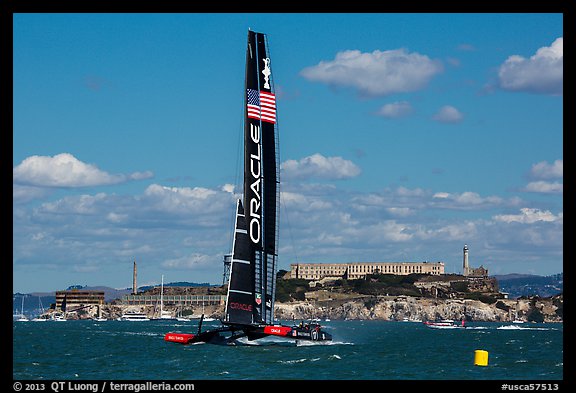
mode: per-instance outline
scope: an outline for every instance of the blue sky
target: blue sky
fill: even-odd
[[[133,260],[137,260],[139,285],[176,281],[222,283],[223,255],[230,251],[235,201],[240,186],[244,59],[248,28],[269,34],[272,74],[277,96],[281,170],[280,269],[299,262],[444,261],[448,272],[462,273],[462,246],[468,244],[470,265],[487,267],[490,274],[525,273],[545,275],[563,272],[563,15],[554,13],[344,14],[30,14],[13,15],[13,292],[54,291],[73,285],[131,287]]]

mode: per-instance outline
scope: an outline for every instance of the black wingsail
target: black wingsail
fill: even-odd
[[[184,344],[202,342],[217,344],[237,345],[240,339],[256,340],[264,337],[273,336],[298,340],[326,341],[332,339],[332,335],[322,330],[320,324],[307,324],[303,326],[289,326],[278,323],[274,318],[274,309],[276,281],[278,233],[279,175],[276,99],[273,86],[270,57],[265,34],[249,31],[246,55],[244,141],[244,166],[243,197],[237,201],[232,257],[225,314],[220,327],[202,331],[202,318],[196,334],[173,332],[166,333],[164,340]]]
[[[263,297],[261,309],[264,322],[269,323],[274,323],[274,307],[277,260],[277,241],[278,233],[277,229],[279,198],[279,184],[277,144],[276,109],[276,98],[273,91],[271,67],[269,54],[267,47],[266,36],[258,33],[257,37],[258,53],[259,74],[261,102],[262,147],[263,155],[262,159],[264,184],[263,193],[264,242],[262,251],[260,275],[262,281],[261,285]],[[258,278],[258,268],[255,276]]]
[[[255,298],[259,315],[264,323],[271,324],[274,320],[274,308],[277,253],[277,228],[279,191],[278,184],[278,169],[276,113],[276,99],[273,88],[270,58],[265,34],[249,32],[253,35],[257,50],[255,63],[257,67],[256,73],[258,82],[260,105],[261,146],[262,156],[262,204],[263,208],[262,217],[262,243],[256,254],[255,283],[256,289]]]
[[[270,61],[265,34],[249,31],[246,55],[244,145],[244,165],[243,204],[239,204],[245,214],[237,214],[237,220],[227,306],[226,311],[226,321],[233,323],[272,323],[274,319],[274,301],[277,254],[277,230],[279,189],[278,184],[278,166],[276,127],[276,99],[273,90]],[[245,236],[238,233],[238,221],[244,219]],[[238,258],[242,261],[235,261],[237,248],[243,256]],[[252,294],[251,299],[247,302],[248,293]],[[251,312],[251,321],[247,320]]]
[[[253,304],[254,292],[254,251],[248,239],[248,235],[246,227],[246,221],[241,200],[238,200],[237,203],[231,269],[226,305],[225,320],[232,323],[241,324],[251,324],[254,322],[253,318],[254,308]]]

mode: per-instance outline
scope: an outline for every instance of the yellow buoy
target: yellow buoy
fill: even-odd
[[[488,352],[484,350],[476,350],[475,352],[474,365],[483,366],[487,366],[488,364]]]

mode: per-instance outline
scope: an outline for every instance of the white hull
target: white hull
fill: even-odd
[[[462,324],[457,324],[450,322],[443,321],[441,322],[424,322],[425,326],[436,329],[461,329],[466,327]]]
[[[126,321],[135,322],[150,321],[150,319],[146,314],[142,313],[127,313],[122,315],[122,316],[117,319],[120,321]]]

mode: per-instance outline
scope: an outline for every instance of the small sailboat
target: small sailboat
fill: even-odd
[[[164,334],[165,341],[187,344],[198,342],[217,344],[236,345],[240,338],[250,341],[270,337],[278,337],[294,340],[327,341],[333,339],[318,322],[304,326],[288,326],[277,323],[274,317],[277,263],[278,259],[277,246],[279,208],[279,160],[278,151],[276,98],[272,79],[271,62],[266,34],[249,30],[246,52],[246,67],[244,93],[244,164],[243,197],[237,200],[230,271],[224,316],[222,326],[202,332],[203,315],[200,319],[197,334],[172,332]]]
[[[34,318],[33,317],[32,321],[37,322],[43,322],[48,321],[48,316],[44,314],[45,311],[42,304],[40,295],[39,297],[38,295],[39,300],[39,304],[41,312],[39,313],[41,314]]]
[[[189,322],[191,319],[183,316],[182,309],[182,307],[181,307],[176,317],[177,321],[185,322]]]
[[[195,319],[200,320],[200,318],[203,322],[212,321],[216,321],[216,318],[211,317],[207,317],[205,313],[205,304],[203,299],[202,301],[202,311],[200,315],[196,315],[191,317],[191,319]]]
[[[22,294],[21,299],[21,312],[18,316],[17,314],[17,318],[13,320],[20,322],[26,322],[30,320],[24,315],[24,297]]]
[[[177,321],[177,318],[172,316],[170,312],[163,309],[163,299],[164,285],[163,287],[164,276],[162,275],[161,283],[160,302],[160,308],[159,315],[160,316],[151,318],[151,320],[158,321],[158,320],[165,321]]]

